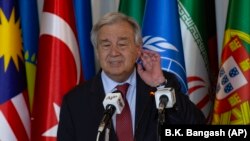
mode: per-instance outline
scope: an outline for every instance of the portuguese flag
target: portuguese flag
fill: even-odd
[[[250,49],[250,7],[249,9],[250,1],[248,0],[240,0],[236,1],[234,0],[230,0],[229,3],[227,19],[226,27],[224,37],[224,45],[221,56],[221,63],[220,70],[218,75],[218,79],[216,93],[213,118],[212,124],[250,124],[250,61],[249,57]]]

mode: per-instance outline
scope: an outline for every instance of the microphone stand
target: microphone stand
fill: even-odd
[[[111,121],[109,121],[105,130],[105,141],[109,141],[110,134],[111,126]]]
[[[111,118],[115,111],[116,110],[114,106],[112,105],[108,105],[107,104],[106,109],[104,113],[104,115],[102,119],[98,128],[98,132],[97,134],[96,141],[99,141],[100,134],[102,133],[105,128],[105,139],[106,137],[108,138],[107,141],[109,141],[109,134],[111,127]]]
[[[106,125],[106,127],[104,127],[105,131],[104,141],[109,141],[111,126],[111,122],[110,119]],[[97,136],[96,141],[99,141],[100,136],[102,132],[102,131],[99,130]]]
[[[157,141],[161,141],[161,127],[165,122],[165,109],[163,108],[164,109],[159,109],[158,112],[158,116],[157,131]]]
[[[159,107],[158,112],[158,120],[157,127],[158,125],[157,130],[157,135],[158,139],[156,140],[161,141],[161,127],[165,122],[165,108],[167,104],[166,104],[168,101],[168,97],[164,96],[161,96],[160,99]]]

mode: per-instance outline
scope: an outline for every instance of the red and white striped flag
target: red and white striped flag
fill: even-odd
[[[18,9],[18,5],[17,1],[13,0],[1,0],[0,3],[0,141],[15,141],[19,140],[22,141],[26,141],[30,140],[30,117],[28,101],[27,89],[25,73],[25,69],[23,51],[21,32],[20,25],[20,18]]]
[[[79,51],[78,44],[76,37],[76,31],[73,4],[72,0],[45,0],[43,10],[41,21],[41,29],[40,34],[38,55],[37,70],[36,82],[34,100],[34,106],[32,116],[32,132],[31,139],[35,141],[46,140],[56,140],[57,129],[58,125],[59,118],[59,114],[61,102],[63,97],[68,91],[79,83],[81,79],[81,67]]]

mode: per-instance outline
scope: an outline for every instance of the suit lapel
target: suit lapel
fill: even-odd
[[[103,118],[104,108],[102,104],[105,97],[105,94],[101,77],[101,71],[99,71],[99,72],[94,79],[90,89],[91,89],[91,94],[93,95],[92,100],[93,101],[94,101],[91,106],[93,112],[98,112],[96,113],[98,121],[97,119],[98,126],[101,120],[102,116]],[[115,131],[112,122],[111,126],[110,135],[110,140],[112,141],[116,141],[117,139]],[[104,130],[100,137],[100,140],[104,140],[105,135],[105,131]]]
[[[153,91],[154,91],[154,89],[145,84],[138,74],[137,73],[137,78],[136,95],[137,93],[136,100],[136,109],[135,126],[135,136],[136,140],[139,140],[143,138],[146,132],[148,126],[147,126],[150,122],[152,113],[152,109],[153,101],[151,100],[154,100],[152,96],[150,96],[150,92]]]

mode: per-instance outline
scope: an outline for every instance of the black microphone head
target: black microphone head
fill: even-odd
[[[161,88],[163,89],[158,89],[155,93],[155,100],[157,109],[159,109],[159,104],[162,103],[166,103],[165,108],[172,108],[174,105],[176,101],[175,94],[175,93],[174,89],[170,88]]]
[[[160,97],[160,101],[167,103],[169,100],[168,96],[164,95],[161,95]]]
[[[104,112],[106,114],[108,114],[112,116],[114,113],[116,109],[117,108],[113,105],[111,104],[107,104],[109,105],[106,105],[106,108]]]

